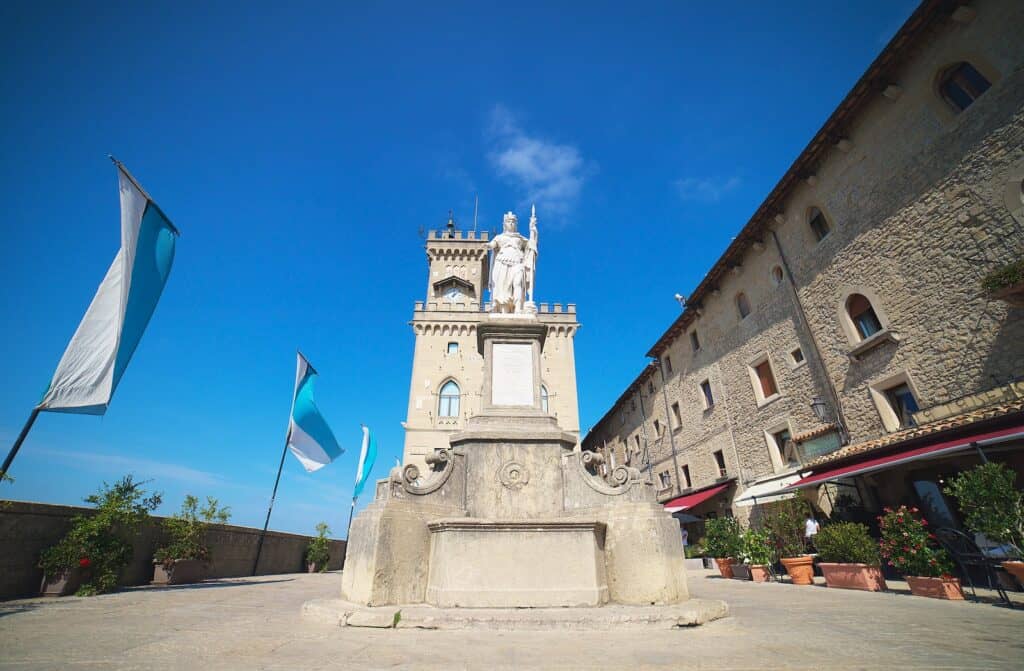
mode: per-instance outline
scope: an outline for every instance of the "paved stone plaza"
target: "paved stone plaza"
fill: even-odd
[[[101,597],[13,601],[0,604],[0,669],[359,669],[394,668],[457,669],[471,668],[644,669],[649,668],[764,669],[768,668],[843,669],[884,668],[917,669],[985,669],[1024,668],[1024,609],[1011,610],[986,604],[943,602],[909,596],[900,582],[893,593],[878,594],[776,584],[740,583],[701,572],[690,575],[689,586],[694,597],[724,599],[730,604],[731,617],[694,629],[643,632],[487,631],[450,631],[343,629],[301,621],[300,612],[303,602],[338,591],[340,574],[301,574],[220,580],[196,586],[137,588]]]

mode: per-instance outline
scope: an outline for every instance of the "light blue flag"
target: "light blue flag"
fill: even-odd
[[[368,427],[362,426],[363,435],[361,451],[356,473],[356,480],[353,495],[353,499],[359,496],[368,480],[377,455],[377,447],[376,442]]]
[[[308,472],[313,472],[332,462],[343,453],[328,425],[322,416],[314,401],[314,383],[318,374],[301,353],[298,353],[295,389],[288,433],[288,448]]]
[[[114,160],[118,170],[121,212],[121,246],[63,355],[38,410],[103,415],[153,314],[171,270],[178,231],[122,164]]]

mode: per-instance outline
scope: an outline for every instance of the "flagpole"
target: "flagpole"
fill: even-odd
[[[267,530],[279,483],[288,447],[288,437],[286,436],[284,448],[282,454],[269,505],[264,527],[259,537],[252,571],[252,575],[255,576],[257,571],[258,563]]]
[[[350,508],[350,513],[346,533],[344,550],[342,560],[342,570],[344,570],[344,565],[347,558],[347,552],[349,544],[351,526],[353,520],[354,508],[356,504],[357,497],[353,497]]]
[[[32,411],[27,421],[21,431],[19,435],[0,468],[0,474],[6,475],[23,442],[26,438],[29,432],[37,418],[40,412],[40,408],[36,407]]]

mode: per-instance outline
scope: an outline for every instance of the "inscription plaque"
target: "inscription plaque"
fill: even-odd
[[[532,344],[494,343],[492,347],[492,385],[491,393],[493,405],[524,406],[534,406],[534,393]]]

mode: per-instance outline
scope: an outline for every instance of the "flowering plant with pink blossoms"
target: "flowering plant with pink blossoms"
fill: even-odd
[[[884,515],[878,518],[881,532],[880,553],[887,563],[904,575],[926,577],[938,577],[948,575],[952,568],[951,560],[945,550],[938,546],[934,535],[927,531],[927,522],[920,514],[916,507],[901,506],[897,509],[885,508]]]

